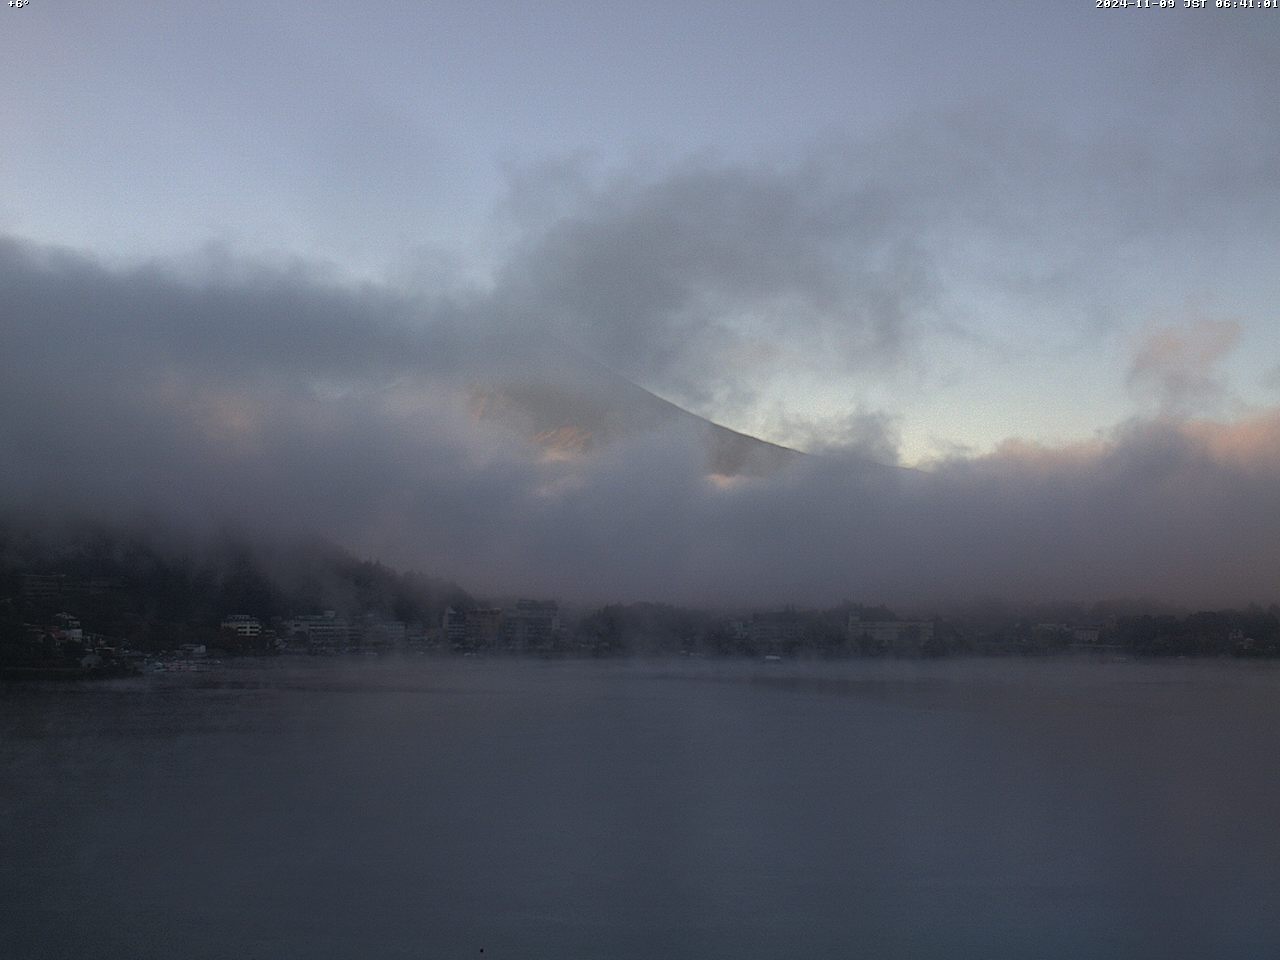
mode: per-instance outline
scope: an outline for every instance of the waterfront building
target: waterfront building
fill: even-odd
[[[505,634],[508,643],[519,649],[541,649],[551,646],[559,636],[560,622],[557,603],[553,600],[545,601],[519,599],[513,610],[507,612],[505,618]]]
[[[241,638],[250,638],[259,637],[262,632],[262,624],[257,618],[243,614],[237,614],[226,617],[221,624],[221,629],[232,633]]]
[[[286,623],[290,635],[304,635],[311,647],[334,648],[346,646],[351,639],[351,630],[349,622],[345,618],[337,617],[334,610],[326,610],[323,614],[296,617]]]
[[[917,649],[923,644],[932,640],[934,636],[934,621],[912,620],[895,620],[873,621],[861,620],[857,614],[850,614],[847,626],[847,638],[851,643],[870,644],[886,651]]]

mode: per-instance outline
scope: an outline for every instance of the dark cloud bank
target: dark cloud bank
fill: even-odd
[[[852,286],[823,268],[823,236],[867,212],[829,206],[804,212],[767,182],[698,190],[692,173],[636,215],[563,222],[510,268],[494,292],[448,303],[335,285],[304,270],[233,268],[185,279],[163,266],[115,273],[83,258],[7,240],[0,244],[0,503],[14,517],[150,518],[178,529],[206,529],[231,520],[262,538],[316,533],[382,560],[454,577],[473,589],[555,594],[566,598],[815,604],[848,598],[920,607],[981,597],[1084,599],[1129,595],[1207,605],[1276,600],[1280,552],[1280,414],[1274,409],[1228,425],[1187,419],[1184,399],[1215,389],[1195,359],[1211,364],[1232,332],[1224,327],[1201,343],[1154,341],[1135,362],[1133,382],[1159,392],[1162,413],[1077,445],[1052,449],[1012,440],[992,455],[949,461],[923,472],[884,466],[857,450],[892,454],[891,428],[869,412],[849,428],[863,442],[851,452],[791,457],[737,473],[708,461],[708,432],[691,417],[622,415],[619,428],[582,443],[523,429],[519,418],[476,416],[478,383],[553,384],[572,404],[591,394],[626,408],[633,389],[560,345],[595,312],[630,318],[595,332],[611,342],[595,355],[632,355],[638,369],[673,370],[694,384],[700,372],[653,350],[711,329],[715,301],[815,303],[857,314],[853,341],[870,357],[893,353],[927,287],[916,251],[888,237]],[[683,220],[723,225],[720,252],[666,250],[663,261],[629,272],[618,265],[662,246]],[[743,275],[735,237],[771,220],[782,227],[752,257],[760,269]]]

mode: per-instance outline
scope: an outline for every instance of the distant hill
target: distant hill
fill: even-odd
[[[141,646],[168,647],[181,638],[200,640],[216,632],[223,617],[245,613],[263,619],[333,610],[346,617],[372,616],[435,625],[447,605],[470,605],[473,599],[455,583],[415,573],[401,573],[375,561],[361,560],[335,545],[318,540],[266,545],[229,533],[207,542],[143,527],[80,522],[39,527],[12,521],[0,522],[0,604],[16,622],[45,619],[61,611],[80,617],[96,633],[127,638]]]

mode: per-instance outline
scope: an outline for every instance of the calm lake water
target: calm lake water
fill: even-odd
[[[475,958],[994,958],[1269,958],[1280,956],[1280,670],[1270,665],[989,661],[813,664],[624,663],[443,660],[341,662],[285,659],[65,688],[0,687],[0,957],[23,958]]]

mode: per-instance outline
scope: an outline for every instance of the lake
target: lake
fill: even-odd
[[[23,958],[362,958],[1071,958],[1280,957],[1280,668],[1265,663],[990,661],[795,663],[283,658],[89,684],[0,687],[0,957]]]

